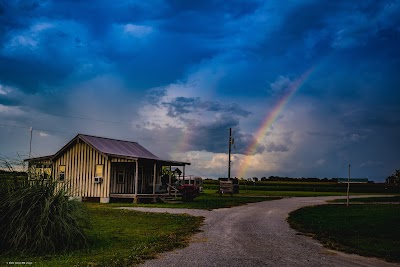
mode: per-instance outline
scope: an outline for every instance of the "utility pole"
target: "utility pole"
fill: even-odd
[[[29,156],[29,160],[31,158],[31,154],[32,144],[32,135],[33,129],[34,128],[30,127],[30,141]]]
[[[347,193],[347,208],[349,205],[349,195],[350,179],[350,170],[351,166],[349,163],[348,168],[348,178]]]
[[[30,136],[29,151],[29,159],[31,159],[32,142],[32,137],[33,129],[34,128],[30,127]],[[31,170],[31,165],[29,161],[28,164],[28,178],[30,179],[32,177]]]
[[[230,180],[231,176],[231,146],[233,142],[232,135],[232,130],[230,127],[229,132],[229,145],[228,162],[228,181]]]

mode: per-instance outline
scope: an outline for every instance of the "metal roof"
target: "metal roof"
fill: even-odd
[[[34,157],[32,158],[24,159],[24,162],[31,161],[39,161],[50,160],[51,162],[53,155],[48,155],[46,156]]]
[[[52,156],[48,156],[44,157],[27,159],[26,161],[34,161],[45,158],[48,158],[54,161],[57,158],[64,153],[64,151],[77,142],[81,140],[101,153],[105,156],[116,157],[132,158],[137,159],[147,159],[156,160],[164,165],[180,166],[189,165],[191,164],[188,162],[161,159],[152,153],[136,142],[113,139],[109,138],[86,135],[82,134],[79,134],[69,142],[55,154]]]
[[[107,138],[85,135],[79,134],[78,136],[80,139],[94,147],[96,149],[104,154],[112,156],[122,156],[126,157],[139,158],[154,159],[159,160],[159,158],[155,155],[136,142],[126,141]]]

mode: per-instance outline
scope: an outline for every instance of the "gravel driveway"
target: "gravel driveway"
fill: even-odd
[[[291,229],[286,221],[288,213],[301,207],[324,203],[327,200],[334,199],[339,197],[309,197],[305,198],[287,198],[279,200],[254,203],[237,207],[210,211],[187,209],[135,208],[128,208],[133,210],[159,212],[182,213],[205,217],[205,223],[201,229],[203,231],[193,236],[188,247],[161,254],[157,259],[147,261],[140,266],[238,266],[277,266],[281,267],[304,266],[338,266],[342,267],[363,266],[400,266],[400,264],[392,264],[376,259],[347,254],[327,249],[310,237],[296,234],[295,230]]]

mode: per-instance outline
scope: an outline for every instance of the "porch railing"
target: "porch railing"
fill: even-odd
[[[177,187],[169,184],[167,184],[168,190],[169,195],[171,195],[171,191],[173,191],[176,199],[178,191]]]

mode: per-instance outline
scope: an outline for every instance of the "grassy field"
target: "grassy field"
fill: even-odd
[[[357,198],[350,198],[350,203],[353,202],[372,203],[384,203],[399,202],[400,204],[400,196],[389,196],[387,197],[375,197]],[[345,199],[336,199],[338,200],[329,201],[331,202],[342,203],[348,201]]]
[[[345,196],[347,192],[330,192],[308,191],[276,191],[262,190],[244,189],[240,189],[240,194],[235,195],[235,196],[239,196],[268,197],[309,197],[330,196]],[[364,195],[367,193],[351,193],[351,195]],[[208,189],[204,191],[208,192],[215,192],[215,190],[213,190]],[[368,195],[372,195],[376,194],[383,195],[380,193],[368,193]]]
[[[325,205],[310,207],[305,207],[290,213],[288,220],[289,224],[295,229],[304,233],[310,233],[315,238],[320,241],[327,247],[349,253],[355,253],[360,255],[377,257],[385,259],[389,261],[400,262],[400,229],[399,225],[400,217],[400,205],[385,204],[379,205],[380,204],[360,205],[355,204],[348,207],[344,205]]]
[[[113,203],[109,205],[114,206],[119,206],[142,207],[150,207],[173,208],[179,208],[200,209],[209,210],[221,208],[225,208],[242,205],[249,203],[264,201],[267,201],[279,199],[282,197],[270,196],[254,196],[254,194],[235,194],[234,196],[226,195],[219,196],[215,190],[206,190],[202,193],[193,202],[171,203],[166,203],[144,204],[120,203]]]
[[[305,181],[298,181],[294,180],[292,181],[260,181],[256,182],[244,181],[239,181],[239,185],[240,191],[244,190],[261,191],[278,191],[283,192],[285,191],[294,192],[298,191],[303,192],[316,192],[339,193],[346,193],[347,189],[347,184],[328,181],[317,181],[313,182]],[[358,184],[350,184],[350,193],[377,193],[384,194],[389,193],[393,194],[400,193],[399,188],[392,185],[381,183],[362,183]],[[204,180],[204,188],[209,189],[218,190],[219,182],[218,180]]]
[[[346,195],[346,193],[338,192],[329,192],[307,191],[273,191],[251,190],[245,190],[241,189],[239,195],[246,196],[258,196],[279,197],[307,197],[328,196],[341,196]]]
[[[220,196],[215,189],[205,189],[203,193],[192,202],[174,203],[162,203],[140,204],[133,204],[132,201],[127,203],[113,203],[108,205],[116,207],[126,206],[129,207],[146,207],[169,208],[179,208],[200,209],[209,210],[221,208],[225,208],[263,201],[268,201],[280,199],[283,197],[306,197],[329,196],[345,196],[347,193],[337,192],[317,192],[313,191],[309,192],[305,191],[273,191],[251,190],[240,190],[240,194],[235,194],[231,197],[230,195],[224,195]],[[355,193],[352,195],[358,195],[363,193]]]
[[[38,257],[15,255],[0,255],[0,265],[9,262],[22,262],[20,261],[32,262],[34,266],[131,266],[153,257],[158,253],[184,246],[191,235],[198,231],[203,219],[199,217],[194,217],[186,215],[175,215],[169,214],[147,213],[115,209],[99,204],[87,204],[92,227],[89,233],[91,244],[88,250],[50,256]]]

